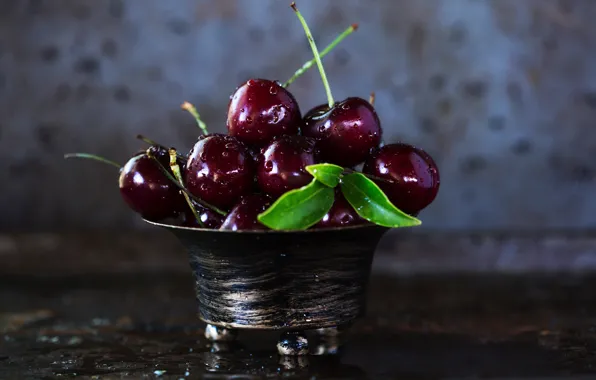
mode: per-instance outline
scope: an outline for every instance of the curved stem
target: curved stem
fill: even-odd
[[[358,29],[358,24],[353,24],[349,27],[333,40],[324,50],[319,53],[321,59],[325,56],[332,50],[344,39],[353,32]],[[313,66],[316,62],[315,57],[306,63],[294,73],[292,77],[285,82],[282,87],[286,88]]]
[[[190,193],[186,187],[179,182],[155,156],[148,154],[148,156],[154,160],[164,175],[177,186],[185,193],[191,198],[201,205],[212,210],[217,213],[223,216],[227,216],[226,212],[206,202]]]
[[[302,25],[313,53],[316,62],[324,85],[328,101],[329,108],[332,108],[335,104],[328,81],[321,60],[318,49],[314,40],[311,32],[305,20],[297,8],[295,3],[292,1],[291,6],[295,12],[299,20]]]
[[[135,137],[138,139],[148,144],[149,145],[163,146],[163,145],[156,142],[155,141],[148,138],[143,135],[139,134]]]
[[[188,102],[184,102],[181,106],[181,108],[189,112],[195,119],[197,123],[197,124],[202,131],[204,135],[208,134],[207,126],[206,125],[202,120],[195,106]]]
[[[170,167],[174,175],[180,184],[184,185],[183,179],[181,173],[180,168],[177,162],[177,153],[174,148],[170,148],[169,151],[170,163]],[[182,192],[183,195],[197,222],[200,226],[204,228],[204,224],[201,220],[189,196],[186,192]]]
[[[118,168],[119,170],[123,166],[119,164],[114,161],[107,159],[103,157],[92,154],[84,153],[69,153],[64,155],[65,160],[66,159],[73,158],[79,158],[95,160],[96,161],[105,163]]]

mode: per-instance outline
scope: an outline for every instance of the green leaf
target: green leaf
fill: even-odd
[[[316,179],[320,182],[329,187],[334,188],[339,184],[340,177],[344,170],[345,169],[341,167],[333,164],[324,163],[320,164],[317,164],[306,166],[306,170]]]
[[[405,213],[395,207],[379,187],[371,180],[361,173],[350,173],[342,178],[341,190],[344,196],[360,216],[369,221],[378,225],[394,228],[397,227],[408,227],[422,224],[420,220]]]
[[[261,223],[270,228],[276,230],[302,230],[306,229],[320,221],[323,217],[330,209],[334,201],[334,190],[324,185],[314,178],[311,183],[298,189],[289,191],[283,195],[264,212],[258,215],[258,219]]]

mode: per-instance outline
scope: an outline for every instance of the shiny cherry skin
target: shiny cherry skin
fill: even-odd
[[[288,191],[294,189],[307,185],[313,178],[305,169],[306,166],[314,164],[318,162],[318,153],[315,140],[304,136],[295,135],[293,136],[282,136],[275,139],[271,144],[264,148],[259,159],[257,167],[257,179],[260,189],[264,192],[276,198]]]
[[[260,223],[257,219],[258,215],[268,209],[272,202],[272,199],[268,196],[264,194],[251,194],[242,197],[240,201],[233,208],[224,221],[220,228],[222,230],[230,230],[234,231],[247,230],[267,230],[268,228]]]
[[[346,167],[352,167],[364,161],[373,149],[380,144],[382,136],[382,130],[380,121],[374,108],[368,101],[357,97],[350,97],[341,102],[337,103],[330,109],[324,105],[317,106],[306,114],[303,120],[302,135],[318,139],[323,161]]]
[[[119,188],[122,197],[129,207],[146,219],[153,221],[157,221],[173,217],[185,208],[185,200],[178,187],[164,175],[157,162],[145,153],[134,155],[121,170],[119,178]],[[164,156],[163,148],[153,147],[149,149],[165,168],[169,168],[169,157]]]
[[[345,198],[339,189],[335,192],[335,200],[332,207],[322,220],[316,224],[311,228],[335,228],[353,226],[357,225],[368,224],[369,222],[359,216],[355,210]]]
[[[234,136],[246,144],[258,146],[263,146],[267,144],[276,136],[297,134],[301,121],[301,113],[298,103],[292,94],[277,82],[264,79],[250,79],[239,87],[232,96],[228,107],[227,124],[229,135]]]
[[[199,139],[189,154],[184,178],[186,187],[191,194],[216,207],[226,209],[234,205],[241,196],[248,193],[253,189],[254,183],[255,168],[254,161],[244,145],[234,137],[218,134],[212,134],[203,138]]]
[[[438,192],[440,184],[440,178],[438,169],[432,157],[423,150],[408,144],[396,143],[383,146],[375,151],[365,163],[362,172],[391,181],[391,183],[377,180],[375,181],[397,208],[410,215],[415,215],[432,203]]]
[[[198,223],[192,211],[188,205],[185,210],[182,214],[182,221],[181,225],[187,227],[204,228],[213,229],[217,229],[223,224],[224,216],[210,209],[203,206],[195,201],[192,201],[194,207],[200,219],[204,226],[202,226]]]

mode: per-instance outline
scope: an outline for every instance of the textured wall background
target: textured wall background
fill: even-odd
[[[361,28],[325,60],[335,97],[366,96],[373,89],[377,94],[377,110],[384,124],[386,141],[405,140],[429,150],[440,166],[443,181],[438,200],[421,215],[426,228],[487,228],[596,227],[596,20],[596,1],[590,0],[383,0],[303,1],[298,3],[322,48],[353,21]],[[193,120],[178,107],[184,99],[197,104],[212,131],[224,131],[226,99],[238,84],[252,76],[284,80],[311,55],[300,25],[285,1],[225,0],[1,0],[0,5],[0,187],[1,229],[49,229],[105,227],[140,227],[144,224],[120,202],[114,169],[90,162],[62,161],[63,152],[89,151],[121,161],[141,146],[134,137],[138,132],[187,151],[198,135]],[[304,110],[326,99],[315,69],[291,86]]]

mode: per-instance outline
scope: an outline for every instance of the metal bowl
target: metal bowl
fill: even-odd
[[[224,330],[251,329],[298,331],[346,326],[365,313],[367,288],[375,249],[382,236],[389,229],[374,225],[300,231],[224,231],[209,229],[191,228],[148,222],[168,230],[178,238],[188,252],[194,279],[199,318],[208,324],[212,331],[206,335],[214,340],[224,340],[230,333]]]

